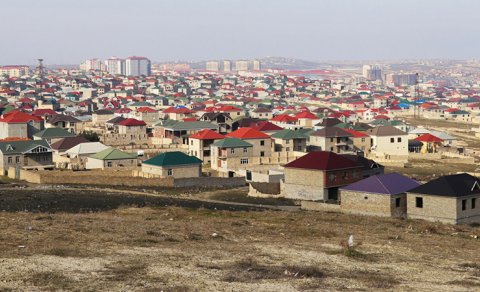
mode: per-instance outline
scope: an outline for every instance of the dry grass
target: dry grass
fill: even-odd
[[[233,211],[172,207],[138,207],[122,206],[98,212],[60,212],[54,213],[0,212],[0,278],[0,290],[39,290],[136,291],[174,291],[239,290],[243,291],[326,290],[461,290],[474,283],[479,275],[478,247],[479,241],[469,236],[480,233],[479,227],[463,226],[457,227],[432,223],[318,212],[250,211]],[[362,244],[347,252],[340,242],[344,242],[351,233]],[[16,192],[17,200],[33,198]]]

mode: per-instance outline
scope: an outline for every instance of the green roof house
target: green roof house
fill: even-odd
[[[179,151],[174,151],[172,152],[165,152],[147,160],[142,163],[142,171],[144,174],[148,174],[154,177],[159,177],[164,178],[168,177],[179,178],[183,178],[200,177],[202,172],[202,160],[194,156],[191,156]]]
[[[112,168],[133,167],[137,167],[137,154],[124,152],[112,147],[106,149],[88,157],[86,164],[86,169],[105,169]]]
[[[34,134],[33,137],[34,140],[45,140],[49,143],[51,144],[56,142],[64,138],[71,137],[75,137],[76,135],[62,128],[58,128],[55,127],[51,128],[45,128],[45,129]]]

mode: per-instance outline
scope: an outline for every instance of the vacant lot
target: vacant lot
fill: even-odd
[[[423,222],[355,216],[332,213],[269,211],[253,211],[249,208],[230,210],[226,206],[211,204],[185,206],[184,201],[162,201],[158,198],[143,201],[145,197],[89,190],[88,195],[79,191],[15,189],[0,189],[0,209],[9,210],[0,212],[0,291],[31,290],[126,291],[237,291],[400,290],[407,291],[432,290],[443,291],[448,290],[467,291],[476,289],[480,283],[480,257],[478,253],[480,241],[471,235],[480,235],[480,228],[468,226],[457,227]],[[354,235],[355,249],[346,249],[344,243],[350,234]],[[89,202],[95,197],[98,211],[93,213]],[[20,201],[27,212],[13,212]],[[44,204],[55,197],[50,206]],[[47,211],[48,206],[55,212]]]

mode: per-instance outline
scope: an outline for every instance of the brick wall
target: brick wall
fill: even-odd
[[[364,215],[368,215],[388,217],[405,217],[407,205],[406,200],[406,194],[392,195],[378,194],[341,190],[340,192],[341,208],[342,212]],[[395,200],[400,197],[400,207],[396,208],[395,205]]]

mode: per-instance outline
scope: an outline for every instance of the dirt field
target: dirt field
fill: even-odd
[[[426,222],[343,215],[338,213],[269,211],[252,208],[230,208],[226,205],[194,203],[182,200],[162,201],[164,199],[97,191],[87,192],[57,189],[35,190],[27,188],[1,188],[0,193],[0,210],[10,210],[0,212],[0,291],[37,290],[117,291],[311,291],[325,290],[468,291],[476,290],[480,284],[480,240],[473,237],[480,234],[480,227],[464,226],[456,227]],[[350,234],[354,236],[355,248],[347,249],[344,244]],[[90,201],[96,197],[96,212],[92,212]],[[13,212],[19,208],[28,212]],[[56,212],[45,212],[49,208]]]

